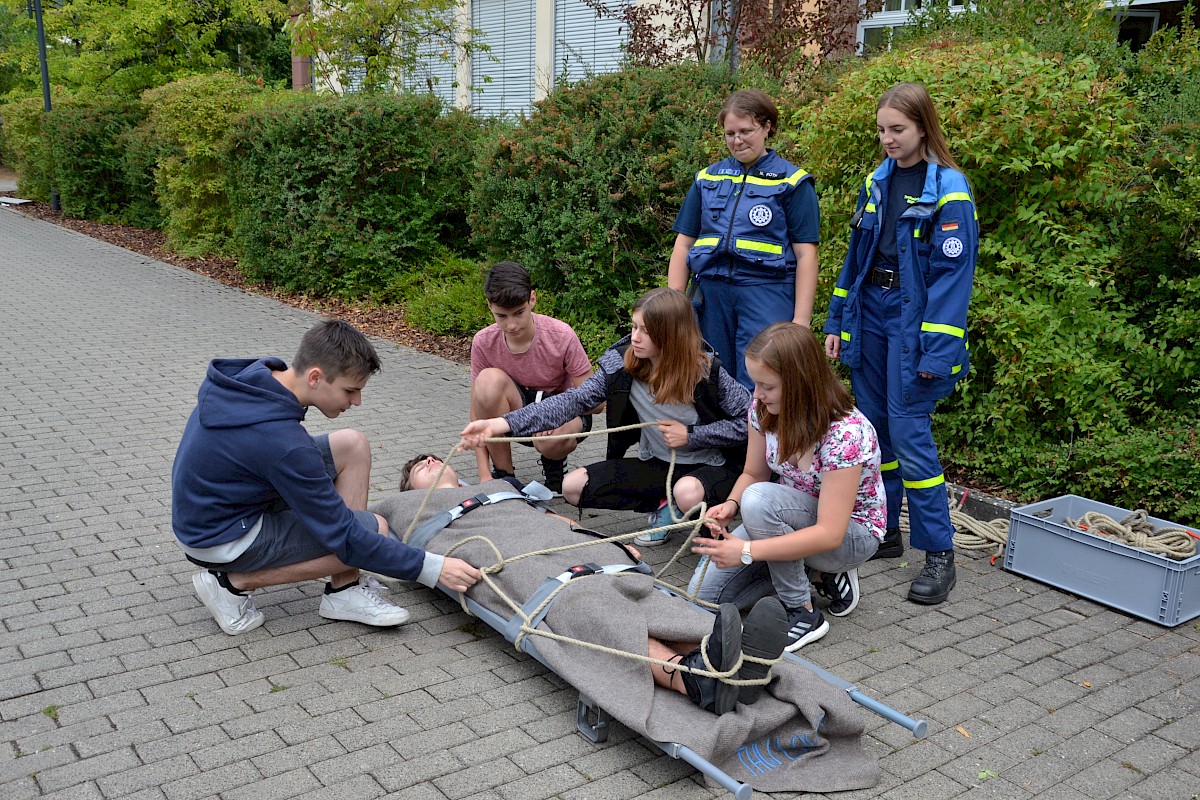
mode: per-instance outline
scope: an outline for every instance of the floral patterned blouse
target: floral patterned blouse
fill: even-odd
[[[777,435],[760,429],[756,399],[749,408],[748,419],[753,429],[764,435],[767,465],[780,479],[780,483],[819,498],[821,487],[821,473],[857,466],[862,467],[859,487],[851,517],[879,539],[884,539],[886,525],[886,499],[880,469],[880,451],[876,431],[864,415],[856,408],[847,416],[832,423],[828,431],[816,445],[810,469],[804,470],[789,461],[780,462]]]

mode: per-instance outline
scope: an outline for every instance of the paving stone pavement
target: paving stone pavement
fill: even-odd
[[[400,585],[394,593],[414,614],[409,625],[384,631],[318,617],[319,582],[258,592],[267,624],[244,637],[225,636],[193,595],[190,566],[175,548],[169,526],[169,472],[174,449],[209,358],[290,353],[315,316],[7,210],[0,210],[0,285],[4,285],[0,346],[0,588],[0,797],[268,800],[301,797],[390,797],[408,800],[507,800],[719,797],[689,768],[618,726],[599,747],[574,734],[575,691],[434,591]],[[867,748],[884,770],[880,786],[838,798],[1144,798],[1151,800],[1197,797],[1200,779],[1200,619],[1166,629],[1002,571],[983,557],[960,555],[958,587],[947,604],[926,608],[902,600],[917,561],[871,562],[862,571],[863,603],[801,654],[904,712],[930,722],[924,741],[864,710]],[[416,451],[446,452],[467,415],[467,369],[379,340],[384,369],[367,387],[364,405],[337,423],[364,429],[374,445],[373,497],[393,488],[401,464]],[[587,519],[593,527],[624,533],[642,525],[641,515],[608,513]],[[516,447],[520,475],[538,474],[531,452]],[[573,464],[599,457],[602,444],[587,442]],[[317,432],[335,427],[316,413],[308,421]],[[661,547],[648,555],[660,565],[669,557]]]

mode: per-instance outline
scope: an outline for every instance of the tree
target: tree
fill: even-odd
[[[270,58],[266,55],[287,14],[284,0],[56,0],[45,3],[45,19],[52,83],[74,89],[94,89],[108,95],[134,96],[147,89],[184,76],[227,68],[240,69],[270,79],[280,78],[278,66],[268,68]],[[0,81],[6,68],[36,79],[37,55],[29,46],[25,22],[26,0],[2,0],[4,9],[0,14]],[[7,79],[18,88],[29,81]]]
[[[636,3],[617,0],[582,0],[600,15],[624,21],[628,35],[626,51],[631,63],[638,66],[658,66],[690,59],[700,63],[725,62],[732,73],[742,58],[750,58],[781,73],[802,59],[839,58],[855,54],[857,22],[880,8],[883,0],[722,0],[650,0]]]
[[[470,43],[472,30],[459,30],[454,16],[455,0],[318,0],[294,17],[290,27],[294,52],[303,56],[312,56],[332,91],[385,92],[413,77],[422,63],[430,57],[453,64],[469,51],[487,49]]]

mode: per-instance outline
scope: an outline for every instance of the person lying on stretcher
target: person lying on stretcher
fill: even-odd
[[[724,604],[719,607],[706,646],[709,664],[715,672],[729,672],[745,654],[769,660],[778,658],[786,643],[786,613],[777,598],[772,596],[761,599],[749,612],[744,625],[736,605]],[[655,684],[684,694],[702,709],[718,714],[730,712],[737,703],[750,704],[757,700],[762,690],[762,685],[740,686],[724,682],[719,679],[658,664],[649,664]],[[405,465],[399,488],[403,491],[436,488],[456,488],[462,485],[455,471],[435,455],[416,456]],[[650,658],[696,670],[708,672],[699,643],[667,642],[648,636],[647,647]],[[767,676],[768,665],[745,661],[734,677],[738,680],[757,680]],[[576,525],[566,517],[549,514],[574,530]],[[518,511],[531,508],[521,502],[505,506]]]

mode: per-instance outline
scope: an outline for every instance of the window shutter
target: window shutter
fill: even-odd
[[[535,0],[474,0],[472,12],[472,26],[482,34],[478,40],[490,46],[490,52],[474,54],[472,58],[472,107],[478,113],[491,116],[507,113],[527,113],[531,108],[534,89],[535,55]]]

